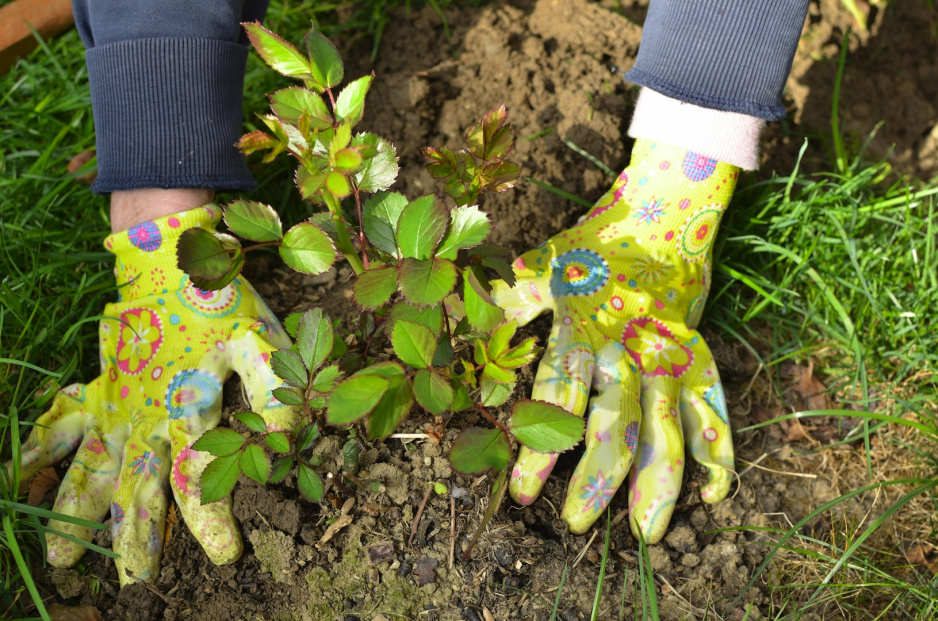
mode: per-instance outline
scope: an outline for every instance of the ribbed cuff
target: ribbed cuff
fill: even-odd
[[[647,88],[642,88],[637,102],[629,131],[630,137],[647,139],[670,145],[749,170],[758,169],[759,133],[764,123],[762,119],[748,115],[705,108],[668,97]]]
[[[626,75],[627,80],[681,101],[707,108],[740,113],[768,120],[779,120],[785,116],[781,95],[788,76],[807,10],[809,0],[778,0],[771,2],[755,2],[751,0],[711,0],[704,2],[689,2],[685,0],[654,0],[650,5],[636,63]]]
[[[145,188],[205,188],[219,190],[248,191],[257,187],[243,157],[234,145],[241,135],[243,78],[247,52],[246,46],[224,41],[204,39],[163,38],[125,41],[87,49],[86,54],[97,138],[98,177],[91,189],[97,194]]]

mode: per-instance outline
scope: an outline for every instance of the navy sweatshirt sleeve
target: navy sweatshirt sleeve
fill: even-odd
[[[219,190],[247,191],[256,186],[243,157],[234,146],[241,135],[243,78],[248,46],[240,22],[264,19],[269,0],[218,0],[194,2],[183,0],[72,0],[77,27],[86,47],[86,57],[96,131],[98,176],[92,188],[97,194],[144,188],[205,188]]]
[[[627,80],[678,100],[708,108],[745,114],[767,120],[780,120],[785,114],[781,99],[810,0],[652,0],[643,29],[642,39],[636,64],[626,75]]]

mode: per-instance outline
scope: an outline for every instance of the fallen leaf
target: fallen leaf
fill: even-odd
[[[911,547],[908,552],[908,558],[910,562],[920,565],[926,568],[933,574],[938,574],[938,548],[930,544],[916,544]]]
[[[792,419],[787,421],[782,421],[783,426],[787,427],[786,432],[785,441],[790,442],[804,439],[809,440],[813,439],[801,422],[796,419]]]
[[[80,170],[90,161],[95,157],[95,151],[84,151],[78,154],[71,159],[67,166],[68,174],[74,174]],[[78,181],[89,185],[94,182],[97,176],[97,170],[93,170],[88,173],[75,178]]]
[[[395,556],[395,550],[392,542],[388,541],[371,545],[366,548],[366,552],[369,563],[373,565],[385,561],[393,559]]]
[[[812,360],[806,368],[800,365],[794,365],[795,375],[795,381],[793,387],[795,391],[801,399],[804,405],[803,410],[820,410],[833,409],[830,401],[827,396],[827,387],[813,375],[814,365]]]
[[[438,560],[425,556],[419,559],[416,563],[413,570],[418,585],[421,586],[435,582],[436,577],[435,572],[438,565]]]
[[[101,614],[94,606],[83,605],[71,607],[58,604],[51,604],[47,609],[52,621],[104,621]]]
[[[47,467],[40,470],[30,482],[27,503],[31,506],[37,506],[42,502],[46,492],[55,487],[59,481],[59,477],[53,467]]]

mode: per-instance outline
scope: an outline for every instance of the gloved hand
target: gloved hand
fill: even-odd
[[[167,479],[186,523],[213,562],[225,565],[238,559],[244,547],[228,499],[201,506],[199,476],[213,457],[190,447],[204,433],[220,421],[222,384],[233,370],[239,374],[253,410],[262,415],[270,429],[291,429],[299,412],[276,401],[270,391],[281,384],[268,364],[270,351],[290,345],[290,339],[249,283],[240,278],[218,292],[201,291],[176,266],[176,245],[182,231],[198,226],[212,231],[220,216],[219,208],[211,205],[141,224],[108,237],[104,245],[118,257],[115,269],[122,301],[107,305],[100,326],[101,375],[88,384],[73,384],[57,393],[50,409],[40,417],[22,453],[23,478],[64,457],[78,445],[78,451],[58,491],[54,510],[88,520],[102,520],[110,507],[118,573],[122,586],[132,581],[124,569],[145,580],[158,576],[168,500]],[[70,567],[80,559],[86,548],[51,533],[47,536],[48,560],[55,566]],[[90,529],[55,521],[50,526],[84,540],[90,540]]]
[[[629,503],[632,530],[637,536],[636,521],[649,544],[663,538],[682,482],[685,437],[696,460],[709,469],[709,483],[700,489],[707,503],[720,502],[728,493],[735,464],[723,391],[711,353],[696,329],[711,281],[711,248],[719,223],[737,181],[738,168],[669,146],[640,140],[635,144],[630,165],[578,224],[517,259],[513,267],[518,283],[511,289],[503,282],[493,283],[493,299],[522,326],[548,309],[555,314],[548,345],[537,372],[532,398],[552,402],[581,417],[589,406],[584,454],[569,483],[561,515],[573,533],[585,533],[609,503],[631,468]],[[535,500],[556,462],[556,455],[536,453],[522,447],[510,479],[510,492],[516,501],[527,505]]]

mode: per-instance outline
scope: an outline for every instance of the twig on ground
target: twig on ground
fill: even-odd
[[[595,539],[599,531],[595,529],[592,535],[580,552],[572,565],[572,568],[575,568],[586,554],[587,551],[592,543]]]
[[[166,596],[156,587],[148,582],[135,575],[129,568],[125,568],[125,574],[138,583],[143,585],[147,589],[157,596],[168,605],[179,604],[183,604],[188,603],[183,599]]]
[[[429,498],[433,489],[433,486],[428,486],[426,493],[419,506],[412,526],[410,537],[408,541],[408,546],[412,545],[414,537],[416,536],[422,516]]]
[[[351,497],[342,505],[340,517],[327,528],[323,536],[317,544],[317,548],[331,540],[339,530],[352,523],[353,519],[349,513],[355,502],[354,497]]]
[[[450,497],[451,513],[450,546],[449,555],[449,562],[448,566],[451,571],[454,565],[455,537],[455,521],[456,517],[455,504],[455,498]]]

